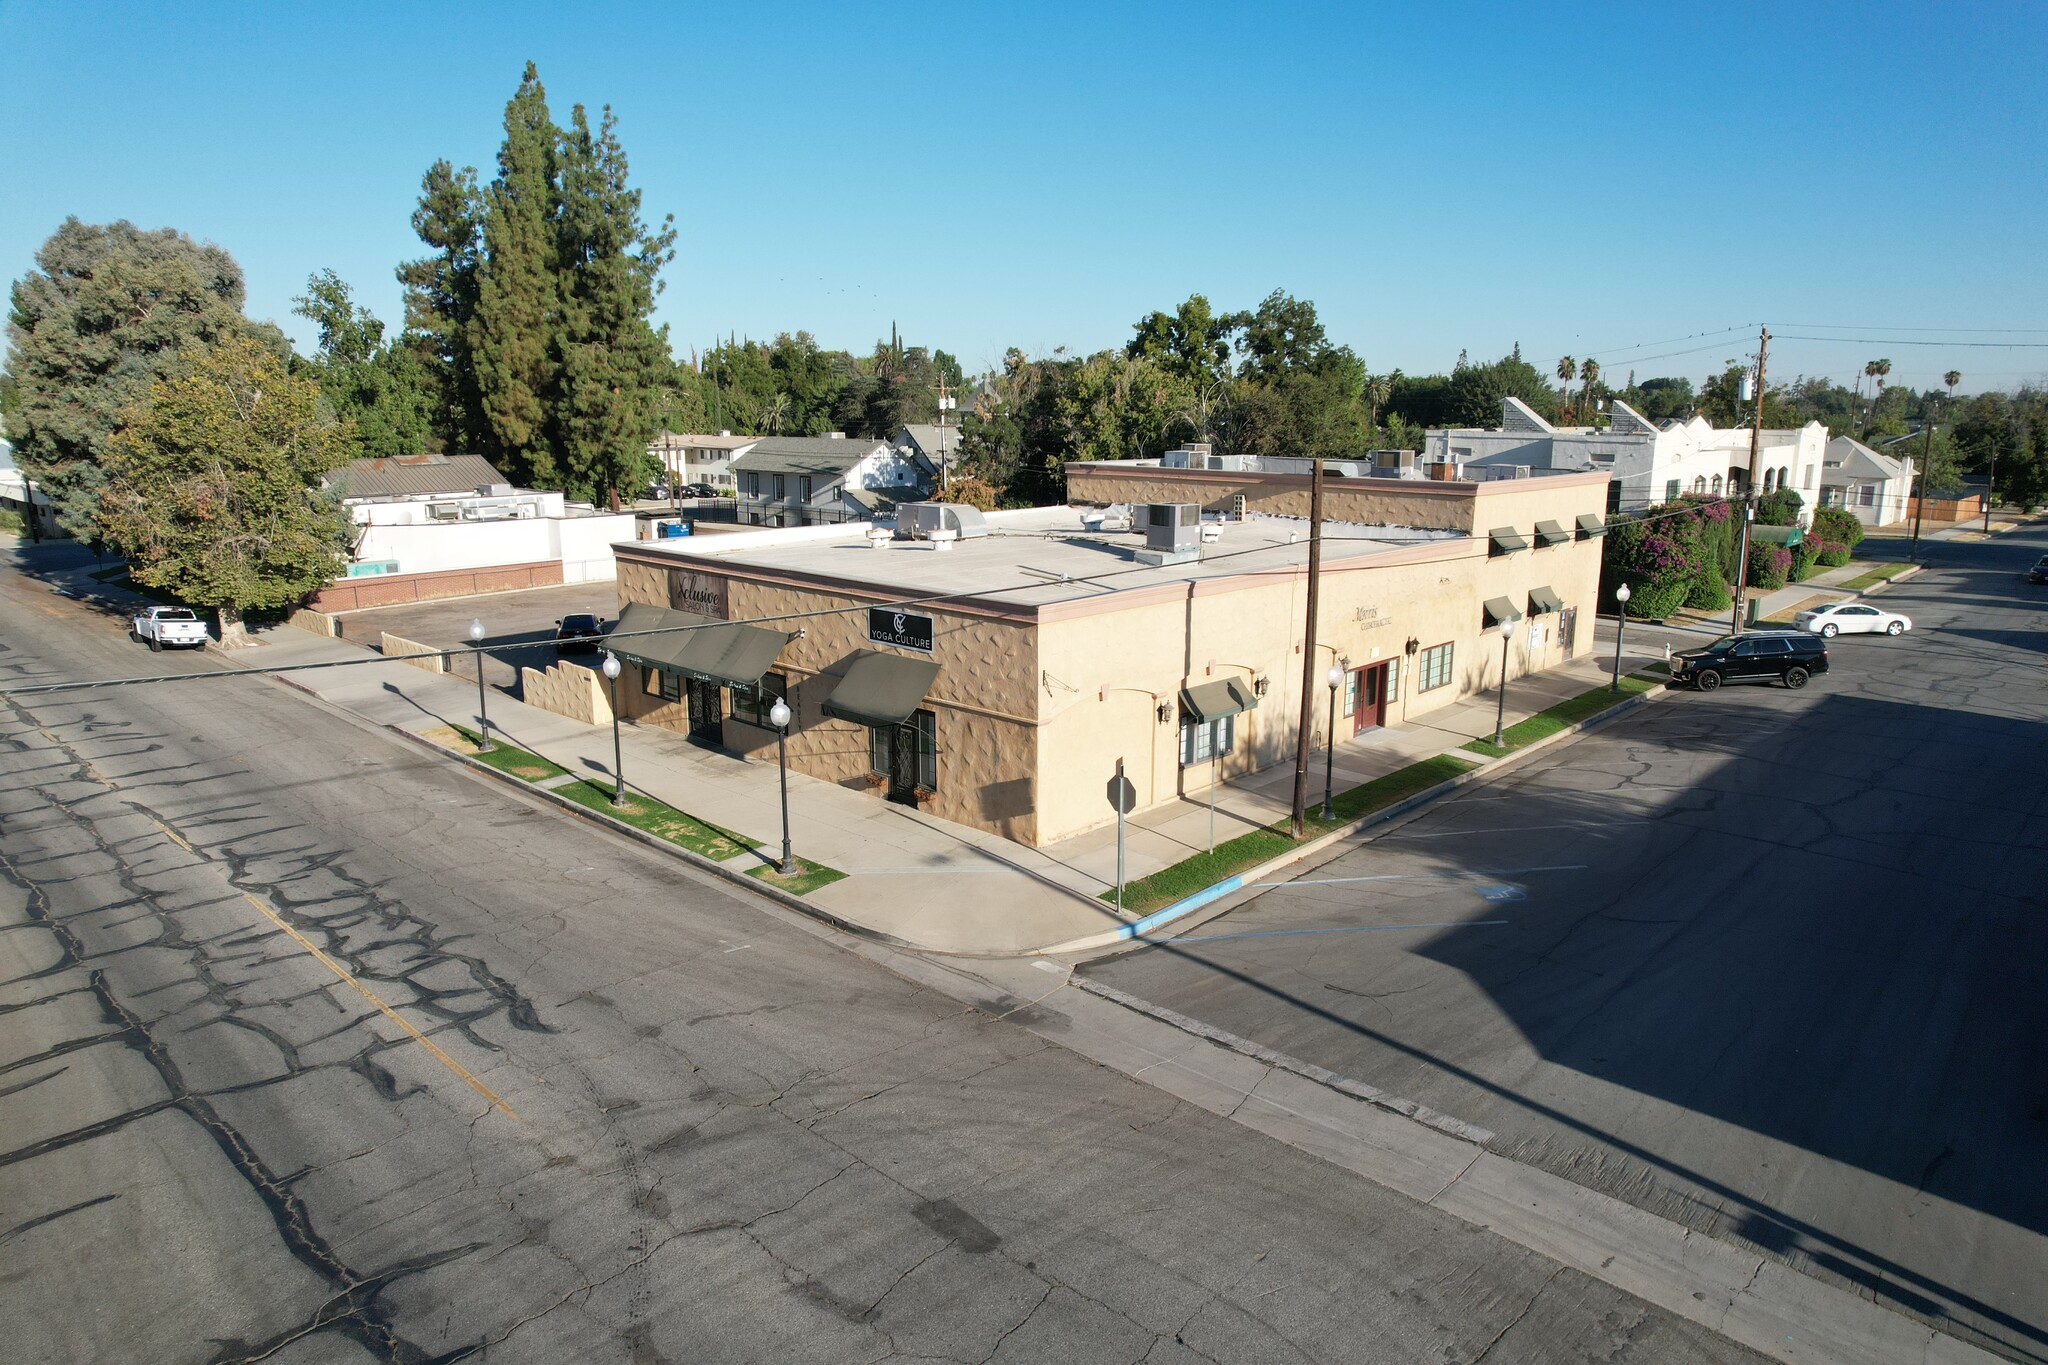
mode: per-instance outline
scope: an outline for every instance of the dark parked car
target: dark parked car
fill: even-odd
[[[1827,672],[1830,664],[1824,639],[1805,632],[1773,631],[1744,631],[1722,637],[1706,647],[1674,654],[1671,661],[1673,682],[1690,684],[1702,691],[1713,691],[1724,682],[1750,681],[1780,681],[1790,688],[1802,688],[1812,675]]]
[[[2027,581],[2032,584],[2048,584],[2048,556],[2043,556],[2026,574]]]
[[[603,637],[604,622],[594,614],[572,614],[559,619],[555,639],[558,653],[596,652]]]

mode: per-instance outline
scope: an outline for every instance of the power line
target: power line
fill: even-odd
[[[1779,338],[1813,341],[1890,346],[1925,346],[1949,348],[2048,349],[2048,342],[1988,341],[1957,341],[1888,337],[1854,337],[1784,334]]]

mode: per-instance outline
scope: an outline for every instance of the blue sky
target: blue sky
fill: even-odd
[[[228,247],[248,273],[250,311],[310,340],[289,304],[314,269],[335,268],[389,324],[401,318],[393,265],[421,250],[408,225],[421,173],[437,156],[489,168],[524,61],[535,59],[560,122],[574,103],[612,104],[650,215],[675,214],[680,242],[658,313],[680,355],[719,336],[809,329],[823,344],[865,350],[891,326],[983,369],[1013,344],[1033,353],[1120,345],[1138,316],[1203,291],[1220,307],[1247,307],[1276,287],[1315,301],[1330,332],[1377,369],[1446,370],[1457,357],[1596,355],[1610,375],[1702,374],[1754,348],[1755,323],[1773,326],[1772,373],[1852,373],[1882,354],[1896,382],[1927,384],[1953,366],[1969,391],[2048,375],[2048,351],[1960,344],[2047,340],[2048,15],[2035,3],[1688,5],[643,5],[117,5],[0,0],[0,134],[15,151],[0,204],[0,272],[17,279],[64,215],[174,227]]]

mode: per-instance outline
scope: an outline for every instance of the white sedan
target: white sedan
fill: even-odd
[[[1901,614],[1883,611],[1863,603],[1850,601],[1834,603],[1798,613],[1794,622],[1799,628],[1830,638],[1839,634],[1856,633],[1884,633],[1896,637],[1913,628],[1910,619]]]

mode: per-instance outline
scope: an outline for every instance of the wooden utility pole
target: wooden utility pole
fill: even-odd
[[[1925,438],[1923,444],[1923,455],[1914,482],[1918,490],[1915,500],[1913,529],[1909,559],[1917,562],[1926,489],[1925,478],[1931,453],[1931,442],[1935,424],[1931,413],[1925,425]]]
[[[1316,657],[1321,555],[1324,467],[1321,457],[1313,457],[1305,625],[1303,652],[1301,700],[1298,729],[1296,766],[1291,819],[1291,835],[1298,841],[1304,837],[1316,682],[1314,663]]]
[[[1756,388],[1750,457],[1742,507],[1743,519],[1740,532],[1737,583],[1735,587],[1731,631],[1741,631],[1747,592],[1748,564],[1757,485],[1765,385],[1765,372],[1769,335],[1767,327],[1761,329],[1759,354],[1756,371]]]

